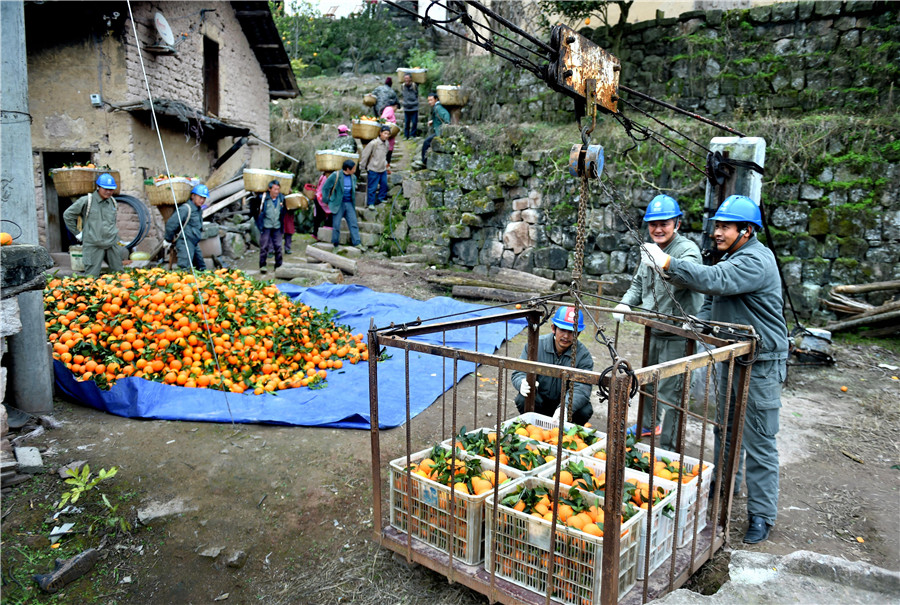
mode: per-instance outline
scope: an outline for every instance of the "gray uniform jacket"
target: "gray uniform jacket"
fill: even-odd
[[[77,219],[80,215],[83,219],[82,234],[82,243],[89,246],[107,248],[117,245],[119,237],[117,225],[117,203],[113,195],[104,201],[96,191],[78,198],[70,207],[65,210],[63,217],[67,228],[74,234],[78,233]],[[88,213],[88,203],[90,199],[90,209]]]
[[[192,247],[198,243],[202,237],[202,211],[191,201],[189,201],[178,205],[177,213],[173,213],[166,223],[164,237],[166,241],[177,243],[181,238],[181,234],[180,225],[183,224],[185,237]]]
[[[571,345],[562,355],[557,355],[553,334],[549,333],[539,337],[537,361],[543,363],[560,366],[571,367],[572,363],[572,349]],[[535,409],[539,408],[542,402],[554,405],[560,401],[561,393],[561,379],[537,375],[539,384],[535,394]],[[572,407],[573,413],[590,404],[591,385],[575,382],[573,386],[573,402]],[[592,371],[594,365],[593,360],[586,346],[580,342],[576,342],[577,349],[576,358],[576,368]],[[512,374],[511,381],[517,392],[527,374],[521,371],[517,371]],[[523,349],[520,358],[527,359],[527,344]]]
[[[735,252],[725,257],[716,265],[706,266],[675,258],[671,259],[668,272],[673,282],[698,291],[708,295],[698,315],[699,318],[753,326],[762,339],[758,360],[786,360],[788,352],[787,326],[783,315],[782,291],[774,255],[754,236]]]
[[[359,164],[360,170],[367,170],[371,172],[385,172],[387,169],[387,154],[389,149],[389,145],[388,141],[383,141],[378,137],[367,144],[362,153]]]
[[[683,315],[674,302],[677,302],[687,315],[697,315],[704,301],[703,294],[666,282],[658,273],[646,265],[641,264],[633,278],[631,285],[620,302],[629,306],[637,306],[676,316]],[[664,251],[674,259],[678,259],[702,265],[701,253],[697,245],[677,232]],[[650,333],[661,338],[683,338],[654,329]],[[669,295],[670,290],[674,298]]]

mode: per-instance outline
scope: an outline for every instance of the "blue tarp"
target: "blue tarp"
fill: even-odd
[[[120,379],[107,391],[100,390],[92,381],[78,382],[64,364],[54,361],[57,386],[68,396],[83,404],[123,417],[220,422],[259,423],[369,429],[368,363],[346,364],[342,370],[330,371],[327,387],[319,390],[297,388],[264,395],[238,394],[206,389],[192,389],[135,378]],[[380,293],[361,286],[324,284],[310,289],[281,283],[278,289],[293,298],[320,310],[333,309],[338,311],[337,323],[350,326],[352,333],[367,333],[371,319],[379,327],[466,312],[452,319],[495,314],[495,310],[479,310],[478,306],[444,297],[421,301],[395,294]],[[440,394],[453,385],[452,362],[439,357],[410,352],[410,414],[414,416],[426,409]],[[387,348],[391,357],[378,365],[379,427],[383,429],[399,426],[405,422],[406,382],[403,349]],[[493,324],[478,328],[478,351],[493,353],[506,337],[511,338],[525,328],[525,320]],[[475,329],[470,328],[446,333],[446,345],[475,351]],[[415,338],[419,341],[440,344],[444,337],[441,333]],[[459,362],[458,379],[474,371],[474,364]],[[442,385],[445,362],[447,383]]]

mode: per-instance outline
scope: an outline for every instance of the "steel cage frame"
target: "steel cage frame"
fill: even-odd
[[[737,470],[752,362],[742,361],[753,356],[754,340],[729,341],[684,330],[641,313],[625,313],[626,320],[644,325],[643,360],[645,367],[633,370],[628,362],[620,357],[614,360],[611,374],[536,362],[539,328],[548,316],[538,308],[506,310],[495,315],[431,323],[427,320],[379,329],[372,325],[368,333],[373,515],[375,541],[413,562],[419,563],[487,596],[491,602],[550,604],[550,590],[543,597],[496,576],[495,571],[456,562],[450,553],[439,552],[385,523],[378,411],[378,358],[385,346],[404,350],[406,369],[406,462],[412,454],[409,388],[410,380],[409,351],[452,359],[454,385],[442,393],[442,439],[447,439],[446,394],[452,390],[451,436],[457,435],[458,362],[463,361],[497,369],[496,427],[500,425],[509,401],[509,371],[526,371],[530,380],[537,375],[557,377],[563,380],[562,399],[570,381],[605,386],[609,393],[607,406],[606,515],[605,534],[618,537],[620,516],[613,513],[612,502],[621,502],[624,486],[627,417],[633,380],[639,384],[638,426],[647,400],[655,413],[660,401],[680,412],[678,425],[679,467],[684,463],[683,439],[688,416],[701,421],[700,468],[696,498],[706,498],[702,479],[706,448],[706,432],[709,425],[725,434],[733,423],[726,465],[724,442],[716,461],[714,481],[718,487],[711,499],[712,524],[699,532],[697,518],[700,506],[696,506],[689,552],[680,552],[674,539],[668,565],[648,574],[650,535],[647,531],[644,577],[641,590],[633,589],[622,598],[622,603],[642,603],[678,588],[725,544],[729,534],[734,481]],[[520,319],[527,320],[528,360],[509,356],[509,336],[504,340],[505,355],[477,352],[478,326]],[[607,605],[618,602],[619,539],[603,540],[600,597],[598,602]],[[687,338],[686,356],[672,361],[646,366],[651,328]],[[722,422],[708,420],[711,395],[718,406],[719,385],[710,393],[717,364],[726,369],[725,393],[732,393],[735,379],[738,385],[733,414],[724,413]],[[443,344],[449,331],[474,327],[476,351],[411,340],[417,335],[443,333]],[[702,415],[689,410],[691,373],[703,368],[707,369]],[[681,402],[662,401],[657,396],[660,379],[679,377],[684,381]],[[562,443],[559,439],[554,496],[558,496]],[[453,488],[451,484],[449,539],[454,540]],[[680,510],[684,488],[679,479],[676,490],[676,510]],[[474,416],[478,418],[478,380],[474,381]],[[583,305],[586,311],[603,312],[613,312],[611,308]],[[649,439],[649,459],[655,461],[656,439]],[[526,400],[525,412],[533,410],[533,391]],[[557,520],[554,512],[550,535],[555,537]],[[649,487],[653,494],[654,473],[650,472]],[[698,341],[705,349],[699,353],[693,353]],[[499,457],[496,457],[495,472],[499,470]],[[648,515],[652,514],[652,503],[648,503]],[[560,431],[565,417],[560,415]],[[495,500],[500,486],[494,487]]]

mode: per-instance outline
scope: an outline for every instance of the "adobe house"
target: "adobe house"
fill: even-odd
[[[148,95],[138,51],[140,45],[170,173],[206,179],[219,164],[236,173],[243,167],[270,168],[270,151],[255,138],[269,140],[269,99],[293,97],[300,93],[267,2],[131,2],[138,38],[134,34],[127,2],[65,2],[25,3],[29,94],[37,212],[40,243],[52,253],[64,253],[72,242],[62,221],[62,213],[74,199],[58,197],[49,170],[66,164],[91,162],[119,171],[121,192],[147,202],[143,187],[144,179],[164,172],[164,162],[149,108]],[[137,213],[120,203],[120,238],[128,242],[138,230]],[[160,213],[148,205],[153,224],[139,249],[150,250],[159,240],[163,226]],[[165,22],[158,26],[157,14],[162,14]]]

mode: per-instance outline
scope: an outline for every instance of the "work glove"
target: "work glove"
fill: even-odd
[[[531,388],[527,381],[527,379],[523,379],[519,387],[519,391],[522,396],[527,397],[531,391]],[[539,387],[539,381],[535,380],[535,388]]]
[[[557,406],[552,416],[553,421],[558,421],[560,417],[562,406]]]
[[[657,244],[646,244],[642,244],[642,250],[641,259],[642,263],[657,270],[665,270],[671,257],[661,250]]]
[[[630,306],[620,303],[613,309],[618,312],[612,313],[612,318],[617,322],[621,324],[624,320],[624,315],[622,314],[631,311]]]
[[[84,233],[80,232],[74,235],[74,236],[76,240],[80,243],[82,243],[83,234]]]

